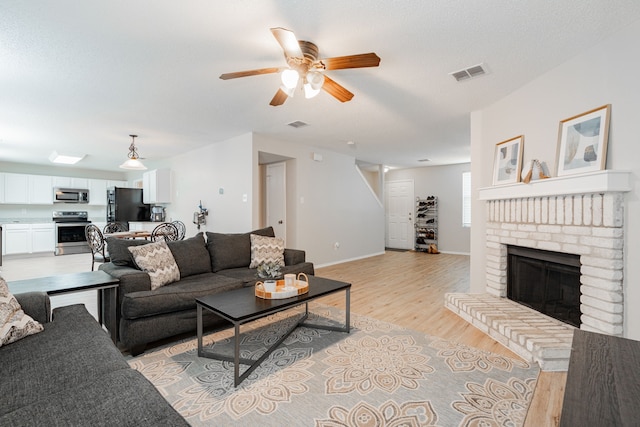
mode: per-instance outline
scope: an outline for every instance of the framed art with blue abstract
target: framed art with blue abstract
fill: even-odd
[[[607,150],[611,104],[603,106],[564,120],[560,121],[557,152],[557,176],[563,176],[597,171],[605,169]]]
[[[520,181],[521,170],[522,166],[522,157],[524,140],[524,136],[521,135],[496,144],[494,159],[493,185],[498,185],[516,183]]]

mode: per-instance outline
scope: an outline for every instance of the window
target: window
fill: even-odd
[[[462,227],[471,227],[471,172],[463,172],[462,177]]]

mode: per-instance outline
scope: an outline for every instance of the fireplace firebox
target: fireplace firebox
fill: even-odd
[[[581,323],[580,294],[580,255],[562,253],[509,245],[507,249],[507,297],[512,300],[559,320],[579,328]]]

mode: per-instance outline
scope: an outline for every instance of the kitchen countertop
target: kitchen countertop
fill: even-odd
[[[46,223],[53,223],[52,218],[0,218],[0,224],[4,225],[9,224],[25,224]]]

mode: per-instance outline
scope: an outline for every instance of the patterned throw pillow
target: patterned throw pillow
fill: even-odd
[[[263,236],[254,234],[251,234],[251,259],[250,268],[256,268],[261,264],[271,262],[284,266],[284,241],[280,238]]]
[[[180,279],[180,273],[175,260],[165,240],[140,246],[128,247],[138,267],[149,274],[151,282],[151,289],[154,290]]]
[[[0,277],[0,347],[7,344],[17,341],[29,335],[32,335],[42,331],[44,327],[24,312],[16,299],[10,292],[4,279]]]

